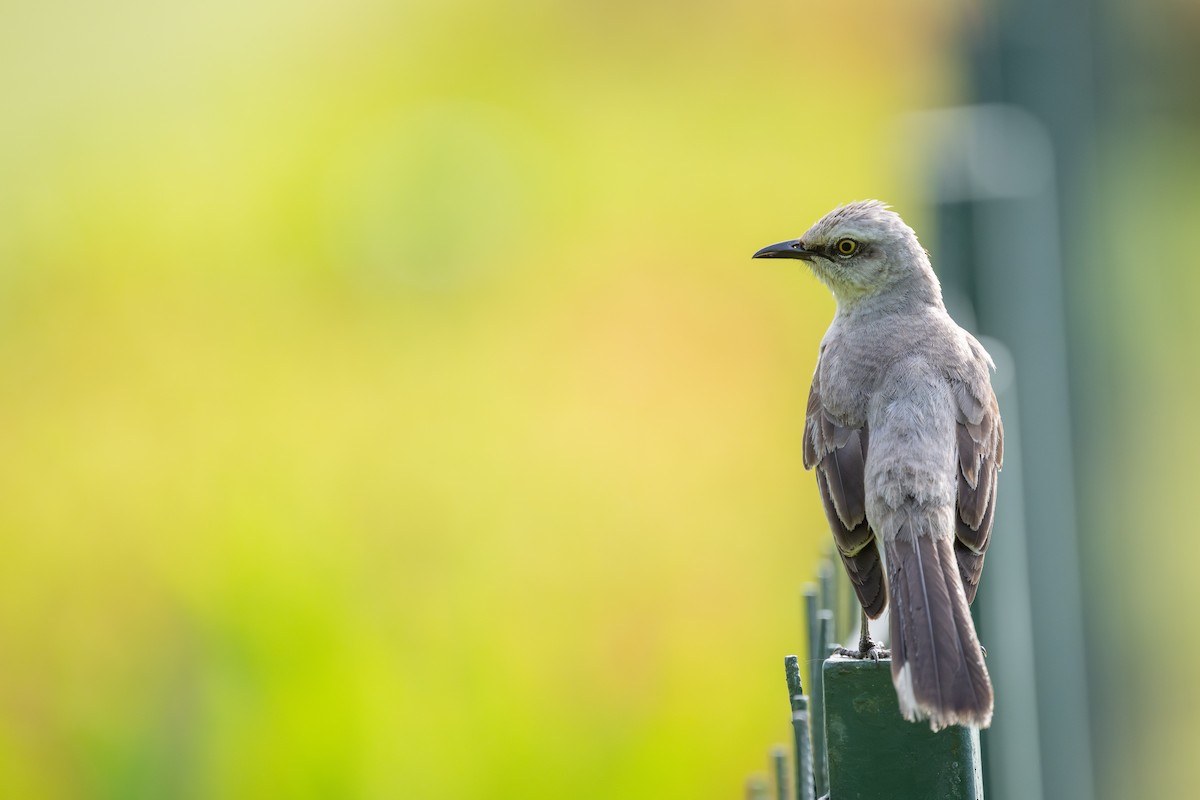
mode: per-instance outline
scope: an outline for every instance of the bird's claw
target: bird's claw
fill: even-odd
[[[860,643],[859,649],[839,648],[836,652],[838,655],[859,660],[869,660],[877,662],[881,659],[890,659],[890,650],[881,646],[881,644],[872,640],[867,640]]]

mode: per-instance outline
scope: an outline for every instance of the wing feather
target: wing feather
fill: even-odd
[[[807,407],[804,437],[804,463],[806,468],[816,470],[817,483],[830,527],[840,556],[861,605],[870,617],[876,618],[887,605],[884,573],[875,534],[866,519],[865,502],[865,465],[869,436],[865,423],[858,427],[844,424],[833,417],[821,402],[819,368],[814,376]]]
[[[989,545],[994,516],[998,473],[1003,462],[1003,428],[995,395],[986,382],[981,392],[963,382],[956,386],[957,412],[957,441],[959,473],[957,500],[958,519],[956,527],[955,552],[968,602],[972,602],[977,590],[986,551]]]

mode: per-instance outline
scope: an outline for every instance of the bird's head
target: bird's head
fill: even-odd
[[[843,205],[826,214],[799,238],[770,245],[754,254],[753,258],[790,258],[805,260],[816,276],[828,285],[840,305],[851,305],[864,298],[885,294],[894,294],[901,297],[932,294],[940,300],[940,290],[926,254],[913,230],[881,201],[867,200]]]

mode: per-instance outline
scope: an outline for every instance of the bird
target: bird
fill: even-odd
[[[839,206],[818,220],[801,237],[763,247],[752,257],[801,259],[834,296],[837,310],[820,346],[805,413],[802,463],[813,471],[837,551],[862,608],[859,649],[839,651],[854,658],[891,659],[891,675],[902,715],[909,721],[926,721],[935,732],[952,724],[986,729],[993,716],[994,694],[983,651],[969,609],[977,591],[993,525],[998,478],[1003,462],[1003,427],[990,375],[996,366],[983,346],[949,316],[928,254],[912,229],[883,201],[865,200]],[[868,623],[890,606],[888,650],[871,638]]]

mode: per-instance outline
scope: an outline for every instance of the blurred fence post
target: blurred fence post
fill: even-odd
[[[766,782],[761,776],[754,776],[747,780],[745,794],[746,800],[768,800],[768,790]]]
[[[787,772],[786,750],[781,746],[773,749],[771,753],[771,760],[775,789],[775,800],[789,800]]]
[[[1081,799],[1094,797],[1078,535],[1075,505],[1064,292],[1059,180],[1064,152],[1044,114],[1014,103],[989,103],[913,114],[908,118],[907,149],[924,151],[914,162],[929,172],[938,227],[933,246],[934,260],[951,313],[968,328],[995,338],[984,342],[999,366],[993,379],[1006,429],[1005,464],[997,495],[996,526],[976,606],[981,639],[990,646],[997,693],[994,725],[983,738],[989,794],[997,800]]]

